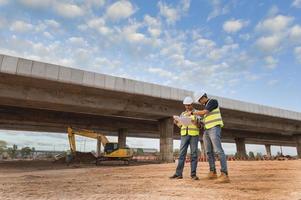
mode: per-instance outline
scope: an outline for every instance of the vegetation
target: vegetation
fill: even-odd
[[[35,148],[25,147],[19,150],[17,145],[15,144],[14,143],[12,147],[7,147],[7,142],[5,141],[0,140],[0,155],[1,155],[6,158],[8,157],[14,159],[18,157],[25,158],[33,157],[33,153],[35,152]]]

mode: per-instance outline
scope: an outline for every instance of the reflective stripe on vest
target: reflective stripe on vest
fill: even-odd
[[[205,125],[205,129],[209,129],[219,125],[222,127],[224,126],[223,122],[219,107],[217,107],[217,108],[213,110],[206,115],[204,116],[204,120],[203,120]]]
[[[192,136],[196,136],[199,135],[199,128],[195,125],[190,125],[188,126],[182,126],[181,129],[181,136],[187,135],[187,134]],[[193,115],[189,117],[193,120],[196,120],[196,116]],[[185,116],[186,114],[184,113],[183,115]]]

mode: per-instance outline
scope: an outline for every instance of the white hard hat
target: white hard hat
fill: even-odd
[[[193,101],[192,97],[188,96],[186,97],[185,98],[183,101],[184,106],[185,105],[189,105],[193,103]]]
[[[200,92],[196,92],[194,95],[194,99],[196,103],[197,102],[198,103],[201,98],[205,95],[207,95],[205,91],[198,91]]]

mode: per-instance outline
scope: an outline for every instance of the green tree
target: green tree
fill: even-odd
[[[143,155],[144,153],[143,149],[141,148],[137,148],[137,155]]]
[[[14,144],[13,147],[8,148],[7,151],[10,157],[12,158],[16,158],[17,154],[18,147],[16,147],[18,146]]]
[[[256,160],[261,160],[262,158],[262,153],[257,153],[256,156]]]
[[[30,156],[32,152],[32,149],[29,147],[25,147],[20,150],[22,158],[26,158]]]
[[[249,154],[249,159],[254,160],[255,158],[254,152],[250,151]]]
[[[1,140],[0,141],[0,155],[2,155],[2,153],[6,151],[7,145],[7,143],[5,141]]]

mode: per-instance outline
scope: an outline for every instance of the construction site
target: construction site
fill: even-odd
[[[290,160],[286,161],[228,161],[230,171],[231,183],[227,184],[215,184],[214,181],[205,179],[208,171],[208,164],[205,162],[200,162],[198,166],[198,171],[199,181],[191,180],[189,174],[189,163],[185,163],[184,178],[180,180],[170,180],[168,177],[172,174],[176,167],[175,163],[165,164],[152,164],[132,165],[126,166],[118,164],[103,165],[95,167],[94,165],[79,165],[67,166],[64,164],[54,164],[50,162],[42,161],[34,161],[12,162],[0,163],[0,191],[1,199],[114,199],[176,199],[255,199],[278,199],[297,200],[301,198],[301,164],[300,160]]]
[[[71,150],[54,155],[49,159],[29,159],[25,160],[9,159],[0,161],[0,199],[194,199],[301,199],[301,113],[218,97],[211,97],[219,100],[224,123],[222,135],[222,143],[235,143],[237,152],[233,157],[227,155],[230,183],[216,184],[214,180],[207,180],[208,165],[203,138],[200,137],[197,173],[199,180],[190,179],[190,158],[188,153],[182,178],[175,180],[169,178],[174,172],[179,161],[174,152],[173,140],[180,140],[180,129],[175,125],[172,117],[183,111],[183,99],[188,96],[193,96],[193,92],[185,90],[163,86],[79,70],[17,57],[0,55],[0,129],[5,130],[34,131],[43,131],[65,134]],[[154,154],[138,155],[126,143],[126,137],[149,138],[158,138],[160,142],[160,150]],[[96,150],[93,154],[77,151],[76,139],[78,135],[96,140]],[[270,148],[274,145],[296,147],[297,156],[272,156]],[[263,158],[251,159],[246,150],[246,144],[260,144],[265,146],[266,153]],[[118,142],[111,142],[106,136],[118,136]],[[220,170],[220,164],[217,159],[216,164]],[[193,105],[199,109],[204,109],[197,105]]]

